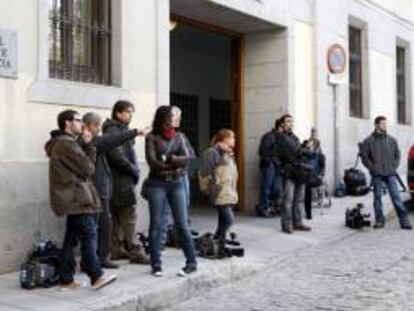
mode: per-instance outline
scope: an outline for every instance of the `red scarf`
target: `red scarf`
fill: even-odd
[[[176,131],[174,127],[172,127],[168,128],[168,129],[164,131],[163,136],[168,140],[169,140],[175,137],[176,135]]]

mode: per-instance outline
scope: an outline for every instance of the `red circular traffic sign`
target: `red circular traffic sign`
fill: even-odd
[[[339,44],[332,44],[328,50],[327,58],[328,66],[330,73],[335,74],[340,74],[344,72],[346,67],[347,58],[346,57],[346,52],[343,46]]]

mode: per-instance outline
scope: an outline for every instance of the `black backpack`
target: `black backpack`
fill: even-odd
[[[353,167],[346,169],[343,177],[345,185],[347,195],[357,196],[361,196],[367,194],[371,188],[368,186],[366,174],[361,170],[357,168],[359,161],[359,155],[358,153],[356,161]]]
[[[27,261],[21,265],[20,274],[20,284],[22,288],[28,289],[32,289],[36,287],[41,287],[48,288],[57,285],[59,281],[58,273],[57,272],[59,263],[59,259],[61,251],[54,242],[50,240],[46,240],[35,244],[34,250],[32,252],[28,257]]]

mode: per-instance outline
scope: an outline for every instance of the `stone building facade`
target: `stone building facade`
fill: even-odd
[[[70,106],[82,113],[93,110],[107,117],[114,102],[119,99],[128,99],[135,103],[136,111],[132,126],[144,127],[149,125],[156,107],[184,97],[199,104],[194,124],[200,127],[194,137],[201,150],[207,143],[209,135],[208,128],[215,120],[206,125],[201,95],[192,97],[189,81],[203,75],[204,93],[210,94],[210,113],[225,102],[229,103],[227,116],[239,133],[239,167],[242,177],[243,209],[252,210],[258,199],[259,176],[257,148],[260,136],[273,126],[275,118],[288,111],[294,116],[296,132],[304,139],[312,126],[316,126],[328,161],[327,179],[331,185],[343,169],[352,165],[357,151],[356,143],[371,132],[373,118],[379,114],[386,115],[390,121],[390,131],[398,138],[403,156],[400,172],[403,176],[406,171],[405,157],[412,142],[413,129],[412,87],[414,28],[414,0],[280,0],[104,0],[34,0],[14,1],[0,0],[0,37],[13,32],[17,38],[16,48],[6,46],[8,53],[15,57],[16,76],[8,75],[0,64],[0,272],[14,270],[23,259],[36,237],[61,237],[64,220],[56,218],[49,209],[47,162],[43,148],[51,130],[56,127],[56,114]],[[347,67],[336,90],[328,82],[327,50],[336,43],[345,47]],[[140,228],[147,225],[146,204],[141,201],[138,208]],[[142,139],[138,139],[136,147],[144,176],[146,169]],[[211,61],[212,66],[203,69],[202,62]],[[191,57],[196,59],[185,69]],[[186,96],[171,97],[184,92]],[[334,123],[335,106],[338,113]]]

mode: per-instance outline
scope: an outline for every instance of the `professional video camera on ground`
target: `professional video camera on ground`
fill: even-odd
[[[364,206],[362,203],[358,203],[355,207],[346,210],[345,217],[345,225],[350,228],[355,229],[361,229],[364,227],[370,227],[371,223],[370,218],[370,214],[368,213],[362,213],[362,208],[363,210]]]

